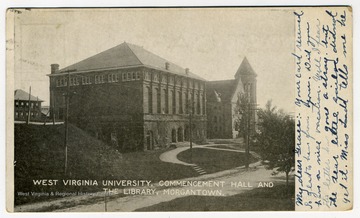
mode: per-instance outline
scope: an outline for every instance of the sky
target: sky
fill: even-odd
[[[188,68],[192,72],[209,81],[218,80],[232,79],[245,56],[248,60],[257,74],[257,98],[259,107],[263,108],[268,100],[272,100],[274,105],[290,113],[294,112],[294,60],[291,54],[294,48],[294,16],[290,10],[271,8],[264,9],[216,8],[172,8],[162,9],[35,9],[23,11],[14,17],[15,45],[14,88],[28,91],[31,85],[33,95],[45,101],[43,105],[49,105],[49,78],[45,75],[50,74],[50,64],[57,63],[62,68],[120,44],[124,41],[141,46],[150,51],[184,68]]]

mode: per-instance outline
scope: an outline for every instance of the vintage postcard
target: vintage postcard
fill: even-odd
[[[336,211],[352,210],[353,205],[353,110],[352,7],[271,7],[159,8],[10,8],[6,14],[7,125],[6,170],[7,210],[11,212],[115,212],[148,211]]]

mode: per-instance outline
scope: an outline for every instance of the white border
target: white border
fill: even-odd
[[[195,212],[185,212],[138,213],[134,212],[128,213],[50,213],[23,213],[19,214],[13,213],[8,213],[5,208],[5,153],[6,108],[5,103],[6,97],[5,88],[6,90],[5,63],[5,25],[6,9],[10,7],[137,7],[150,6],[154,7],[171,6],[271,6],[305,6],[334,5],[349,5],[353,7],[353,45],[354,75],[353,79],[354,83],[354,133],[359,133],[359,117],[355,112],[360,111],[359,102],[359,92],[360,88],[359,79],[357,72],[359,68],[359,45],[358,40],[360,36],[358,25],[359,27],[360,0],[344,0],[340,1],[322,0],[304,0],[295,2],[292,0],[246,0],[241,1],[229,0],[171,0],[127,0],[123,1],[111,0],[33,0],[2,0],[0,22],[2,26],[0,39],[1,59],[0,66],[2,66],[0,84],[1,89],[0,94],[1,103],[0,124],[1,143],[0,146],[1,160],[0,165],[1,173],[0,186],[1,206],[0,217],[46,217],[50,216],[59,217],[95,217],[99,216],[116,217],[140,217],[144,216],[149,217],[182,217],[186,216],[191,217],[239,217],[274,217],[279,218],[316,216],[317,218],[328,217],[360,217],[359,188],[355,185],[359,183],[359,171],[358,166],[360,166],[358,145],[360,141],[359,134],[354,134],[354,173],[354,207],[352,211],[342,212]]]

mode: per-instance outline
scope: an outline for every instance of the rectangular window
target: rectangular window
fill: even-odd
[[[176,114],[176,92],[175,91],[171,91],[172,95],[172,104],[173,114]]]
[[[167,77],[164,73],[161,77],[161,82],[165,84],[167,83]]]
[[[170,76],[169,82],[170,84],[174,84],[174,77],[172,76]]]
[[[140,80],[140,73],[142,72],[136,72],[136,79],[139,80]]]
[[[153,108],[152,103],[152,91],[150,87],[147,87],[148,99],[148,113],[152,113],[152,106]]]
[[[117,74],[108,74],[108,82],[117,82]]]
[[[127,81],[127,73],[125,72],[123,73],[122,74],[122,81]]]
[[[158,81],[158,74],[156,73],[154,73],[153,78],[154,81]]]
[[[149,72],[145,72],[145,80],[150,80],[150,73]]]
[[[161,94],[159,89],[156,89],[157,104],[157,113],[161,113]]]

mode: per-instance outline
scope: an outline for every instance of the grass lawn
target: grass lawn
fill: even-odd
[[[202,168],[208,173],[212,173],[221,171],[234,168],[236,167],[245,165],[246,157],[244,153],[235,152],[229,151],[216,150],[203,148],[192,148],[192,159],[194,164],[196,164]],[[190,149],[182,152],[177,156],[179,160],[189,163],[191,163],[191,153]],[[251,156],[251,162],[255,162],[257,160]]]
[[[154,182],[161,180],[168,180],[185,178],[197,176],[197,173],[190,167],[162,162],[158,156],[166,150],[158,150],[142,152],[137,152],[121,154],[110,146],[88,135],[88,134],[74,126],[70,125],[69,130],[68,161],[68,175],[64,176],[64,150],[63,141],[64,125],[48,126],[37,126],[33,125],[15,124],[15,164],[14,168],[15,174],[15,205],[38,201],[46,200],[53,197],[48,197],[44,196],[40,197],[28,196],[19,196],[17,192],[70,192],[80,191],[87,192],[94,192],[102,190],[101,180],[105,179],[128,180],[150,180]],[[64,179],[86,179],[97,180],[100,186],[63,186],[61,180]],[[54,186],[33,185],[33,179],[55,179],[59,180],[58,185]]]
[[[294,195],[294,183],[291,183],[286,191],[286,185],[278,185],[271,188],[257,188],[237,195],[226,197],[198,196],[189,196],[176,199],[168,202],[164,202],[159,204],[137,210],[138,211],[291,211],[295,210]]]
[[[246,148],[242,148],[244,147],[238,144],[223,144],[225,145],[220,145],[208,146],[211,147],[215,148],[228,149],[239,150],[243,150]]]

